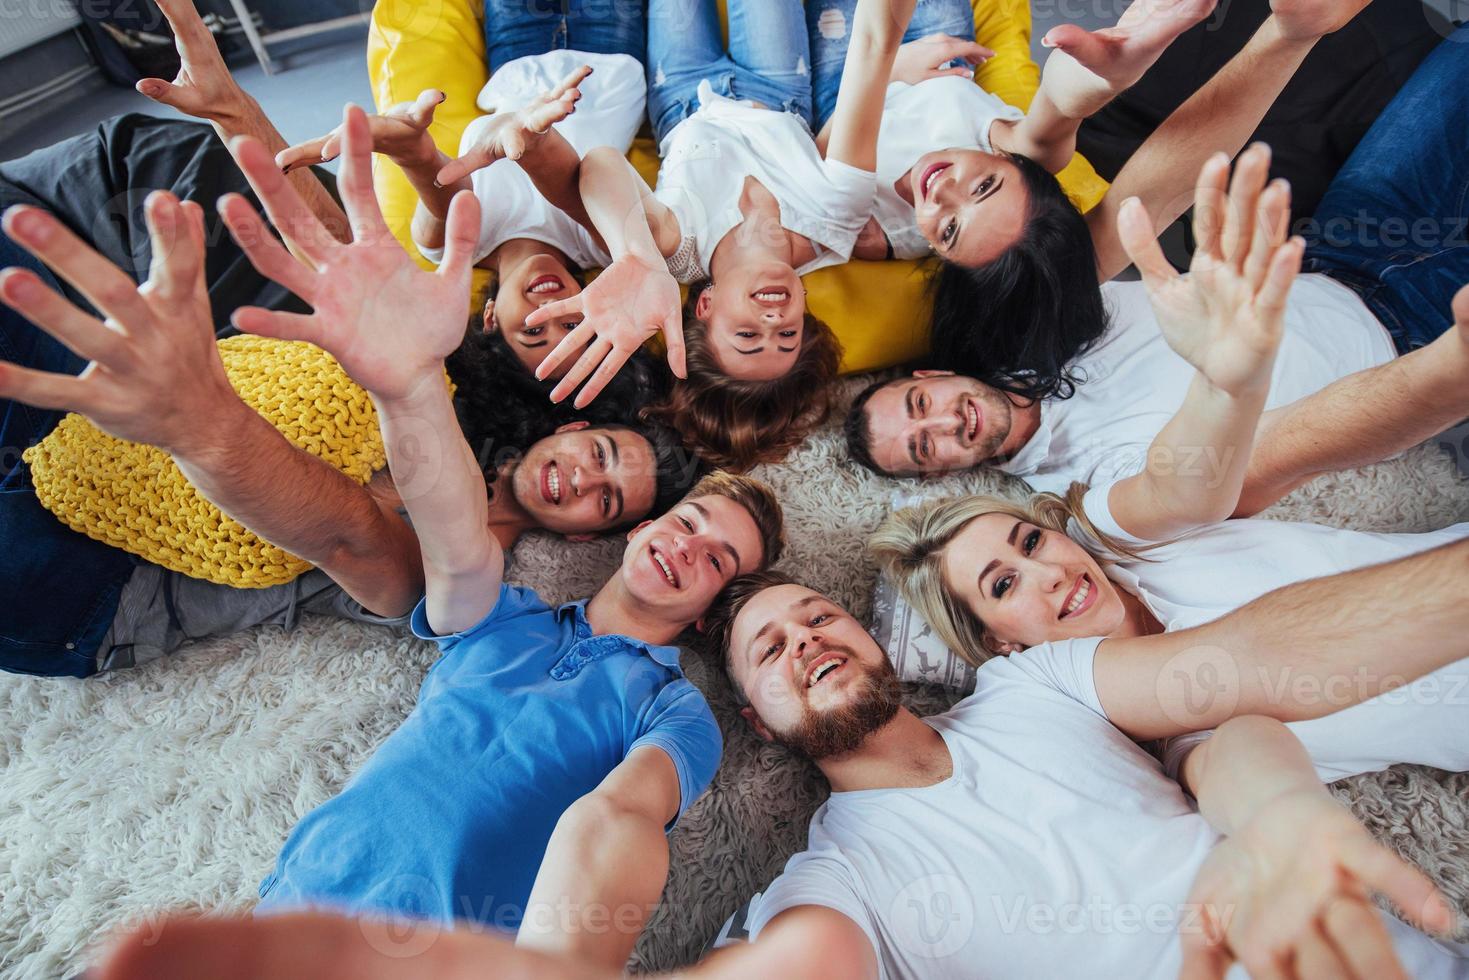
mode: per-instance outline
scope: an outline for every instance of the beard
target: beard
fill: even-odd
[[[849,753],[860,747],[867,737],[891,721],[901,707],[901,686],[892,664],[883,656],[878,667],[864,667],[864,683],[849,701],[837,708],[821,711],[806,706],[801,720],[789,731],[772,733],[779,743],[814,760],[820,760]]]

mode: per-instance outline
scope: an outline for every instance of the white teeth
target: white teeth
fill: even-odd
[[[1084,579],[1082,583],[1067,606],[1066,611],[1067,615],[1074,612],[1084,603],[1091,590],[1091,585],[1090,581]]]
[[[661,554],[654,552],[653,556],[655,560],[661,568],[666,578],[670,585],[677,585],[670,567]]]
[[[553,279],[538,284],[529,289],[532,294],[539,294],[559,291],[562,287],[560,282]]]
[[[979,425],[979,415],[977,409],[971,404],[966,404],[966,408],[969,430],[968,428],[969,437],[972,438],[976,435]]]
[[[788,296],[788,292],[783,291],[762,292],[758,292],[754,295],[758,300],[771,302],[784,301]]]
[[[948,168],[944,167],[940,167],[933,170],[925,181],[923,192],[924,197],[927,198],[932,185],[943,171]]]
[[[814,686],[827,674],[831,672],[841,665],[841,661],[836,659],[832,659],[821,665],[813,674],[807,687]]]
[[[549,487],[553,501],[553,503],[559,504],[561,499],[561,488],[560,483],[559,468],[552,464],[549,471],[548,480]]]

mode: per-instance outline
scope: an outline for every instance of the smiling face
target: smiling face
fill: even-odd
[[[973,519],[947,546],[942,554],[944,586],[986,625],[986,643],[994,653],[1010,653],[1049,641],[1109,635],[1122,625],[1126,611],[1119,593],[1090,553],[1068,536],[1000,513],[989,513]]]
[[[830,599],[805,587],[793,584],[768,588],[748,600],[731,625],[727,655],[731,675],[750,703],[745,712],[760,733],[816,760],[854,751],[867,736],[891,720],[900,707],[900,689],[896,674],[880,647],[857,621]]]
[[[917,225],[938,256],[966,267],[980,266],[998,257],[1019,239],[1029,207],[1028,195],[1018,168],[1003,156],[974,149],[953,149],[935,151],[922,156],[909,172],[904,196],[913,200]]]
[[[910,378],[896,380],[873,393],[862,408],[868,429],[871,458],[883,471],[895,475],[936,475],[973,468],[995,457],[1012,431],[1012,403],[1001,392],[974,379],[946,372],[917,372]]]
[[[517,503],[530,514],[538,526],[562,534],[590,534],[634,523],[648,514],[655,497],[656,468],[652,448],[644,437],[631,430],[591,428],[583,421],[563,426],[556,434],[537,441],[515,467],[510,486]]]
[[[726,376],[742,380],[771,380],[788,374],[797,361],[803,337],[806,310],[805,291],[793,267],[786,263],[776,261],[761,263],[746,263],[722,271],[718,282],[703,290],[696,301],[694,315],[706,325],[707,344],[717,365]]]
[[[630,532],[620,571],[626,591],[643,606],[656,611],[660,620],[689,624],[704,614],[724,585],[740,574],[760,568],[764,561],[760,532],[753,517],[742,505],[724,496],[710,495],[687,499],[656,520],[642,524]]]
[[[542,306],[580,294],[582,287],[564,264],[551,254],[539,253],[528,257],[501,275],[495,297],[486,308],[486,327],[501,331],[520,362],[532,373],[575,324],[571,323],[549,323],[527,328],[524,321],[535,310]],[[550,377],[561,377],[571,366],[573,361],[569,360]]]

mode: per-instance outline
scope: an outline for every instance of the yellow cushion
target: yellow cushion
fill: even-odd
[[[431,132],[439,148],[456,156],[461,132],[478,113],[474,100],[488,78],[480,1],[471,0],[381,0],[374,6],[367,61],[378,107],[414,100],[424,88],[440,88],[448,95]],[[809,310],[829,324],[844,346],[843,373],[859,373],[913,360],[927,353],[929,312],[925,277],[916,262],[852,262],[843,266],[820,270],[806,277]],[[974,0],[977,41],[997,53],[976,72],[976,82],[1008,103],[1026,110],[1038,87],[1041,72],[1030,56],[1031,17],[1027,0]],[[418,256],[408,230],[417,195],[397,167],[378,156],[375,165],[376,187],[390,228],[411,254]],[[1095,205],[1109,186],[1079,154],[1058,176],[1069,195],[1084,211]],[[657,157],[651,139],[639,138],[628,156],[650,184],[655,184]],[[478,271],[475,286],[482,289],[488,274]]]
[[[68,414],[51,434],[25,453],[39,502],[74,530],[176,572],[237,588],[263,588],[291,581],[312,566],[255,536],[199,494],[167,454],[150,446],[119,440],[100,431],[82,416]],[[218,343],[231,382],[243,400],[279,429],[292,444],[321,459],[363,485],[387,463],[372,401],[325,352],[313,345],[242,335]]]

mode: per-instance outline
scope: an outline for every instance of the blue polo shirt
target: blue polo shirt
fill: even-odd
[[[677,769],[681,793],[679,814],[709,786],[723,750],[720,731],[702,694],[681,674],[678,648],[650,644],[622,635],[593,635],[581,601],[550,609],[532,590],[504,585],[494,609],[474,628],[449,636],[433,636],[421,602],[411,617],[415,635],[438,642],[442,654],[422,683],[417,706],[340,793],[308,814],[289,835],[272,874],[261,883],[259,912],[312,906],[447,921],[458,919],[509,930],[517,928],[556,821],[573,802],[594,789],[635,747],[653,744],[667,753]]]

